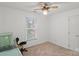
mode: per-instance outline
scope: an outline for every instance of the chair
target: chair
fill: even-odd
[[[27,53],[28,49],[27,51],[25,47],[24,49],[24,45],[28,43],[25,41],[19,43],[19,38],[17,36],[16,41],[16,45],[20,50],[23,55],[23,53],[25,50]]]

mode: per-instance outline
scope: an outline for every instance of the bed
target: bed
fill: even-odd
[[[0,56],[22,56],[22,55],[19,49],[15,47],[14,42],[12,38],[12,33],[0,33]]]
[[[8,50],[1,52],[0,51],[0,56],[22,56],[22,55],[18,48],[13,48],[15,49]]]

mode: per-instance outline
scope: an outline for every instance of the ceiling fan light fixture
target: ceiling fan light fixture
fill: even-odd
[[[43,10],[43,14],[46,15],[48,14],[48,10],[44,9],[46,10]]]

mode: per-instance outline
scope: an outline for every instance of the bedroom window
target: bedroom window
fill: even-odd
[[[34,17],[26,17],[26,25],[27,29],[26,27],[27,33],[27,41],[34,40],[36,39],[36,28],[35,30],[36,26],[35,28],[35,22]]]

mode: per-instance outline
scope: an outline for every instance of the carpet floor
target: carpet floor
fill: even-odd
[[[27,48],[28,52],[23,52],[23,55],[26,56],[79,56],[79,52],[73,51],[59,46],[51,43],[50,42],[47,42],[37,45]]]

